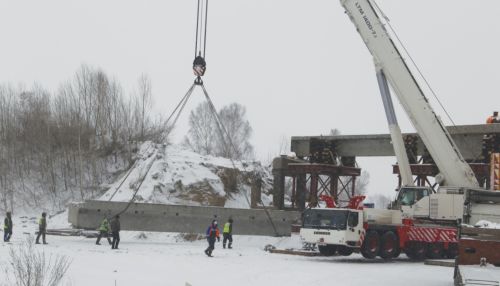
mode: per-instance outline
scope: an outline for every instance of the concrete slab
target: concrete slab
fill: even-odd
[[[233,230],[234,234],[275,236],[276,233],[264,209],[242,209],[215,207],[208,207],[141,203],[132,203],[125,213],[120,215],[121,226],[122,230],[169,232],[198,233],[204,234],[207,228],[213,219],[217,219],[221,228],[228,218],[234,219]],[[111,217],[125,209],[128,203],[124,202],[92,201],[87,201],[82,203],[74,203],[69,206],[68,220],[75,228],[90,229],[97,229],[104,216]],[[291,232],[291,225],[297,222],[301,215],[299,211],[286,211],[270,209],[268,211],[279,236],[289,236]]]

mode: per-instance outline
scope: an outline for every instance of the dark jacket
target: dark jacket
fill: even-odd
[[[120,222],[119,219],[115,218],[110,222],[111,231],[114,232],[119,232],[121,230],[120,226]]]
[[[206,232],[206,235],[208,239],[212,239],[219,238],[220,236],[219,229],[213,224],[209,226]]]

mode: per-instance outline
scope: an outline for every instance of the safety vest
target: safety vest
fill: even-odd
[[[109,224],[107,219],[104,219],[101,224],[99,230],[101,231],[108,232],[109,230]]]
[[[228,221],[224,226],[223,233],[230,233],[230,227],[231,225]]]

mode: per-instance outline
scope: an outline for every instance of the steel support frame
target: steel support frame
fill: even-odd
[[[359,168],[339,166],[327,164],[315,164],[305,163],[303,164],[290,164],[287,170],[284,172],[285,176],[292,178],[292,208],[304,209],[306,207],[312,207],[317,206],[319,200],[319,196],[324,195],[332,196],[337,204],[342,203],[338,198],[344,194],[350,199],[355,193],[356,179],[361,173]]]

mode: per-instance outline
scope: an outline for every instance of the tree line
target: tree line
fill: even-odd
[[[112,180],[113,175],[119,171],[109,165],[120,166],[124,169],[130,166],[136,142],[148,140],[163,143],[166,139],[166,128],[162,117],[151,117],[152,98],[151,89],[151,81],[147,75],[143,75],[139,78],[136,90],[127,94],[119,82],[98,68],[82,65],[72,78],[60,84],[56,91],[52,92],[37,83],[30,87],[8,83],[0,85],[0,207],[4,209],[13,209],[14,198],[35,207],[44,206],[47,200],[61,204],[69,199],[85,199],[94,196],[102,183]]]

